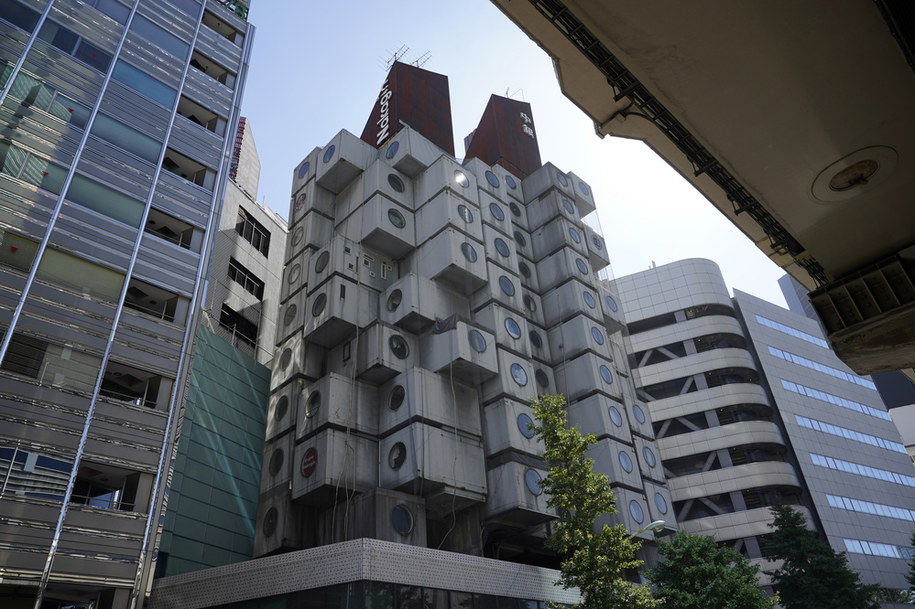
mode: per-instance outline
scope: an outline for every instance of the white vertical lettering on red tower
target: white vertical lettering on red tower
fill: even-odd
[[[379,96],[380,106],[380,117],[377,122],[378,128],[376,139],[376,146],[380,145],[388,136],[389,132],[389,101],[392,93],[388,86],[387,80],[383,85]]]

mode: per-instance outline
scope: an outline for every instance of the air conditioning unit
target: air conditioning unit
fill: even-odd
[[[558,390],[570,401],[577,400],[597,391],[613,396],[621,396],[621,383],[613,371],[613,364],[608,360],[592,353],[586,353],[573,359],[554,365],[554,371]]]
[[[596,210],[596,206],[593,195],[593,192],[589,184],[588,184],[572,172],[567,172],[567,177],[571,183],[571,187],[574,192],[574,200],[583,218]]]
[[[536,265],[539,282],[540,292],[544,293],[572,278],[576,278],[588,286],[594,288],[595,278],[586,257],[570,248],[566,247],[540,261]]]
[[[532,238],[532,251],[535,261],[539,261],[564,247],[568,247],[583,255],[588,255],[588,245],[586,241],[587,228],[575,224],[563,217],[557,217],[531,232]]]
[[[353,241],[337,234],[331,242],[321,249],[310,255],[308,278],[309,292],[314,292],[331,275],[340,275],[378,291],[384,291],[394,279],[395,267],[390,259],[370,251]]]
[[[481,202],[486,195],[497,198],[500,201],[504,201],[506,196],[505,192],[505,185],[497,172],[491,167],[478,158],[473,158],[464,160],[463,167],[476,178],[476,182],[481,195]]]
[[[528,336],[532,358],[538,362],[550,366],[552,358],[547,331],[542,327],[535,324],[529,321],[528,324],[529,329]]]
[[[458,196],[469,201],[478,207],[478,185],[475,176],[447,155],[442,155],[431,165],[416,177],[414,183],[414,198],[417,209],[423,206],[444,190],[449,191]]]
[[[523,311],[521,287],[520,279],[517,274],[491,263],[486,263],[488,280],[486,284],[479,289],[471,296],[470,303],[472,311],[476,311],[496,301],[503,306],[519,313]]]
[[[612,360],[612,352],[608,335],[602,324],[584,315],[580,314],[562,323],[555,326],[548,332],[552,358],[552,365],[558,365],[588,352],[593,353],[607,360]]]
[[[582,314],[586,315],[599,324],[604,325],[603,311],[600,299],[601,291],[574,279],[554,288],[542,296],[543,314],[545,324],[550,327],[555,326],[577,315]]]
[[[482,327],[495,335],[495,340],[498,345],[523,357],[531,357],[530,332],[527,321],[524,316],[503,307],[497,303],[493,302],[474,313],[473,320]]]
[[[510,270],[513,274],[517,274],[518,270],[518,258],[514,239],[491,226],[487,224],[483,224],[483,236],[485,247],[485,253],[487,260],[505,269]]]
[[[607,286],[605,282],[601,282],[599,288],[602,311],[605,326],[612,332],[616,332],[625,328],[625,322],[623,313],[618,296]]]
[[[325,246],[334,236],[334,220],[314,210],[308,210],[296,224],[290,226],[287,242],[286,264],[288,264],[294,257],[307,250],[314,250]]]
[[[355,347],[356,366],[355,370],[356,376],[365,381],[377,385],[385,383],[395,376],[416,365],[417,351],[415,340],[412,336],[396,328],[379,323],[374,323],[364,330],[358,338],[358,343]]]
[[[378,423],[379,431],[383,436],[411,422],[419,421],[447,429],[457,428],[469,435],[480,436],[482,432],[478,393],[472,388],[452,381],[444,376],[419,368],[411,368],[382,387],[379,391]]]
[[[317,157],[317,173],[316,180],[318,184],[334,193],[340,193],[358,177],[376,159],[378,151],[373,147],[347,131],[343,130],[335,136]]]
[[[501,348],[497,348],[499,374],[495,377],[484,383],[481,389],[481,403],[488,404],[503,398],[509,398],[527,403],[537,398],[536,383],[534,377],[533,365],[528,358],[518,356]]]
[[[674,510],[672,499],[669,491],[666,486],[644,482],[645,497],[647,502],[650,521],[663,520],[672,528],[676,526]]]
[[[420,246],[418,251],[411,259],[411,272],[439,281],[460,294],[469,295],[487,283],[487,267],[483,251],[483,244],[450,227]]]
[[[532,232],[556,218],[565,218],[577,226],[581,226],[581,217],[573,199],[556,190],[550,190],[539,198],[527,204],[527,215],[529,227]]]
[[[551,189],[554,189],[566,197],[574,198],[574,192],[572,189],[572,183],[564,173],[551,163],[546,163],[523,180],[522,185],[525,203],[529,204]]]
[[[307,286],[308,272],[308,267],[310,259],[310,252],[305,251],[294,257],[284,267],[282,273],[282,282],[280,288],[280,301],[283,303],[289,300],[291,296],[303,289]]]
[[[444,318],[453,314],[468,318],[470,314],[467,299],[444,288],[441,284],[411,272],[394,283],[380,296],[380,318],[383,323],[399,327],[414,334],[421,334],[430,329],[437,319]]]
[[[541,489],[540,482],[547,474],[546,470],[515,462],[507,462],[487,471],[487,485],[490,490],[484,509],[484,519],[515,529],[524,529],[556,518],[556,511],[547,506],[548,495]]]
[[[421,345],[421,366],[426,369],[444,374],[459,382],[464,382],[475,386],[498,373],[494,336],[453,317],[436,323],[431,332],[423,337]]]
[[[443,155],[443,151],[416,131],[409,127],[404,127],[384,146],[383,155],[385,160],[398,170],[411,178],[415,178],[433,164],[437,159]]]
[[[321,148],[314,148],[296,167],[292,172],[292,187],[291,192],[294,197],[297,193],[301,191],[305,184],[314,179],[316,174],[317,160]],[[294,210],[290,208],[288,217],[291,219],[294,215]]]
[[[404,257],[415,249],[415,230],[413,213],[380,195],[375,195],[363,205],[361,217],[352,216],[350,222],[358,220],[359,241],[365,246],[384,255],[396,260]]]
[[[416,244],[420,246],[444,230],[450,228],[461,232],[478,241],[483,240],[481,213],[480,207],[456,195],[448,190],[444,190],[416,210],[415,219]]]
[[[632,438],[625,406],[621,403],[611,399],[605,395],[596,392],[585,398],[573,402],[567,406],[567,418],[570,426],[579,428],[583,434],[594,434],[599,437],[610,437],[619,441],[630,442]]]
[[[276,325],[275,342],[279,344],[295,334],[301,334],[303,330],[305,321],[305,311],[307,296],[305,289],[297,292],[287,299],[280,307],[279,314]]]
[[[270,439],[280,435],[293,428],[295,424],[297,410],[301,397],[301,393],[305,383],[304,379],[296,379],[270,395],[266,420],[265,438]]]
[[[321,369],[325,351],[317,345],[307,342],[301,334],[296,334],[279,345],[276,350],[272,363],[271,380],[270,388],[272,392],[293,380],[302,377],[306,380],[315,380],[321,376]]]
[[[426,496],[442,497],[440,491],[446,488],[455,493],[454,498],[455,509],[460,510],[485,499],[487,488],[486,484],[483,449],[479,438],[466,435],[458,431],[434,427],[420,423],[414,423],[381,440],[379,444],[381,467],[380,481],[382,487],[409,492],[420,491]]]
[[[331,429],[327,429],[296,445],[293,465],[293,479],[292,498],[304,504],[325,506],[333,503],[336,496],[339,500],[355,492],[362,492],[378,486],[378,442],[355,433]]]
[[[585,452],[588,458],[594,459],[593,471],[605,474],[612,484],[622,484],[632,488],[640,489],[642,485],[642,478],[633,448],[627,444],[606,438],[597,441]]]
[[[335,194],[319,185],[313,179],[293,195],[290,205],[290,226],[297,224],[303,219],[308,212],[317,212],[327,217],[333,218],[335,211]]]
[[[376,388],[346,377],[334,373],[330,373],[319,380],[306,385],[302,392],[296,419],[296,442],[301,441],[312,436],[329,427],[360,432],[369,435],[377,435],[378,431],[377,421],[378,393]]]
[[[633,439],[641,473],[644,478],[664,483],[665,479],[661,462],[661,457],[656,442],[635,435]]]
[[[542,455],[544,448],[543,443],[529,427],[534,421],[534,416],[531,408],[528,404],[505,398],[489,404],[484,409],[484,450],[487,458],[494,456],[509,450],[539,457]]]
[[[539,284],[539,279],[537,274],[536,265],[528,258],[524,257],[519,254],[518,259],[518,272],[522,286],[538,294],[542,294]]]
[[[253,557],[259,557],[294,550],[301,549],[303,545],[303,517],[301,507],[291,501],[291,495],[288,489],[282,489],[271,493],[262,493],[258,502],[255,533],[253,545]]]
[[[595,272],[609,266],[610,262],[605,240],[603,236],[589,226],[584,225],[589,258],[590,263]]]
[[[362,329],[378,319],[378,300],[377,293],[342,276],[333,276],[308,295],[305,313],[304,335],[308,340],[324,347],[331,348],[351,337],[358,327]]]
[[[271,492],[280,490],[289,491],[292,487],[292,465],[294,457],[294,446],[295,434],[289,433],[267,441],[264,445],[262,464],[262,472],[260,482],[260,488],[262,492]]]
[[[339,503],[333,508],[323,511],[318,518],[318,538],[317,545],[324,545],[362,538],[366,538],[425,547],[427,542],[426,527],[426,508],[425,501],[417,496],[381,488],[375,488]]]

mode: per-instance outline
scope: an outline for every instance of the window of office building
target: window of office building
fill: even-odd
[[[131,89],[167,108],[171,108],[177,96],[177,91],[122,60],[118,60],[115,65],[112,78]]]
[[[266,256],[268,255],[270,240],[270,234],[267,229],[243,209],[239,207],[236,225],[236,232],[249,242],[259,251]]]
[[[190,66],[229,88],[233,88],[235,83],[236,78],[235,74],[225,67],[195,50],[191,57]]]
[[[101,183],[78,174],[72,180],[65,196],[70,201],[134,227],[138,227],[143,213],[144,203]]]
[[[35,27],[40,17],[39,13],[15,0],[0,0],[0,18],[30,33]]]
[[[8,94],[9,98],[19,101],[19,109],[21,113],[26,109],[45,112],[75,127],[82,129],[86,126],[91,110],[86,106],[75,101],[59,91],[21,69],[13,83]]]
[[[258,328],[257,324],[247,319],[224,303],[221,310],[219,323],[224,328],[230,331],[236,339],[252,347],[256,347],[257,342]]]
[[[154,163],[158,160],[162,147],[162,142],[155,139],[106,115],[99,113],[94,120],[90,133],[95,136],[107,141],[114,145],[147,161]]]
[[[37,338],[14,332],[9,344],[7,352],[0,367],[4,370],[28,377],[38,379],[48,343]],[[4,333],[0,332],[0,338]]]
[[[37,276],[40,280],[49,281],[67,287],[83,295],[90,295],[94,297],[113,302],[118,301],[125,277],[122,273],[106,268],[73,255],[51,248],[46,248],[38,267]]]
[[[67,170],[63,167],[47,160],[14,144],[0,141],[0,173],[23,181],[55,194],[59,194],[66,176]]]
[[[246,268],[234,258],[230,258],[228,270],[228,277],[232,280],[240,285],[247,291],[259,299],[263,299],[264,282],[259,279],[250,271]]]
[[[91,67],[101,72],[107,71],[112,58],[111,54],[103,51],[74,32],[54,21],[46,20],[38,35],[39,39],[44,40],[56,48]]]
[[[182,60],[186,59],[190,46],[188,43],[166,31],[145,17],[140,14],[136,15],[131,23],[130,31],[141,36],[159,48],[169,53]]]

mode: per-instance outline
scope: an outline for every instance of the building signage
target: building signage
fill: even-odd
[[[376,124],[378,125],[378,130],[376,136],[376,146],[380,146],[389,135],[390,113],[390,105],[389,101],[392,95],[392,92],[389,87],[388,80],[383,85],[379,96],[380,110],[380,117]]]

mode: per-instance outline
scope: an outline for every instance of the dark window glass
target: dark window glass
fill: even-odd
[[[258,325],[243,317],[237,312],[223,303],[220,316],[220,325],[231,332],[235,338],[252,347],[256,347],[257,343]]]
[[[234,258],[230,257],[228,272],[228,277],[233,281],[239,284],[247,291],[259,299],[263,299],[264,282],[259,279]]]
[[[270,241],[270,235],[266,228],[249,215],[244,209],[239,208],[236,226],[236,232],[248,241],[259,251],[266,256],[268,254]]]
[[[113,79],[156,102],[168,108],[173,106],[178,92],[129,64],[118,59],[112,76]]]
[[[73,55],[77,59],[83,62],[101,72],[106,72],[113,57],[108,53],[103,51],[94,45],[84,40],[80,40]]]
[[[38,35],[39,39],[43,40],[65,53],[70,54],[75,50],[79,37],[78,35],[66,28],[52,21],[48,20],[43,25]]]
[[[118,22],[122,24],[125,23],[130,11],[128,7],[120,3],[116,0],[96,0],[88,2],[96,7],[96,9]]]
[[[0,18],[28,32],[32,32],[40,17],[39,13],[13,0],[0,0]]]
[[[163,29],[148,19],[140,15],[135,15],[130,27],[131,31],[141,36],[158,47],[181,59],[186,59],[190,48],[189,44]]]
[[[14,332],[9,345],[7,353],[0,366],[4,370],[32,378],[38,378],[40,373],[48,343],[36,338]],[[1,338],[4,333],[0,333]]]

